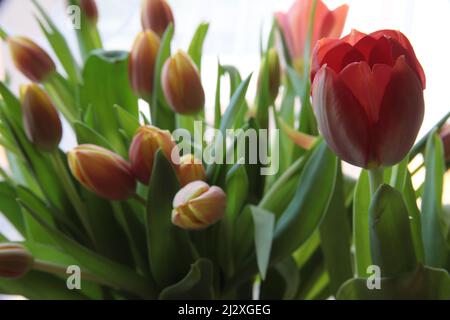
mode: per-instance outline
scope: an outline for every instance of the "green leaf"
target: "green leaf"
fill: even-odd
[[[26,235],[26,230],[24,218],[23,218],[21,209],[16,200],[17,196],[15,189],[3,180],[0,184],[0,211],[8,220],[15,228],[18,231],[23,235]]]
[[[275,222],[275,218],[274,214],[258,207],[253,206],[251,207],[254,226],[254,230],[255,234],[254,238],[256,255],[258,268],[260,272],[261,278],[264,280],[266,277],[271,252],[274,228]]]
[[[140,126],[139,120],[137,115],[133,115],[131,114],[126,110],[120,106],[118,105],[114,105],[114,108],[117,114],[117,120],[118,118],[120,128],[122,128],[126,134],[128,138],[132,139],[136,133],[136,132]]]
[[[295,299],[300,281],[298,269],[294,259],[290,257],[285,260],[277,264],[269,269],[266,280],[261,283],[261,287],[260,300],[290,300]]]
[[[209,23],[201,23],[198,27],[194,35],[188,50],[188,53],[196,65],[199,71],[201,70],[201,61],[204,41],[206,37],[209,27]]]
[[[369,232],[371,247],[371,255],[373,263],[381,268],[383,277],[391,277],[399,274],[413,271],[417,263],[417,261],[411,235],[408,211],[403,200],[402,194],[388,185],[381,185],[373,196],[369,210]]]
[[[19,202],[24,209],[43,227],[45,228],[63,250],[77,260],[79,265],[106,282],[121,289],[134,293],[143,298],[155,298],[155,293],[148,279],[138,274],[133,270],[101,256],[79,244],[48,224],[30,207],[25,203]]]
[[[209,300],[213,299],[214,292],[213,287],[213,265],[208,259],[201,258],[192,265],[188,274],[179,282],[164,289],[161,293],[159,298],[165,300]]]
[[[42,19],[36,18],[41,30],[45,35],[48,41],[52,47],[61,64],[66,72],[70,80],[74,83],[79,83],[81,80],[81,72],[77,63],[63,35],[43,8],[37,0],[32,0],[34,5],[42,17]]]
[[[227,217],[230,221],[234,221],[240,212],[244,204],[248,194],[249,182],[247,174],[245,167],[241,164],[236,164],[228,171],[226,179],[227,208]]]
[[[329,275],[331,292],[335,294],[344,282],[353,277],[352,266],[351,251],[350,247],[351,233],[346,210],[343,186],[343,180],[342,171],[339,165],[335,189],[331,201],[324,219],[320,227],[320,232],[321,246],[324,257],[325,266]]]
[[[138,102],[137,98],[133,93],[130,86],[128,76],[128,53],[120,51],[107,51],[97,50],[90,55],[86,62],[83,72],[83,77],[84,83],[81,90],[83,106],[92,105],[92,115],[94,124],[93,128],[108,141],[115,151],[123,155],[127,155],[127,149],[121,136],[117,134],[120,127],[119,122],[113,109],[116,104],[121,106],[133,116],[138,118]]]
[[[174,197],[179,189],[179,183],[172,166],[160,150],[156,154],[148,191],[147,218],[146,225],[150,265],[152,273],[158,285],[163,288],[176,283],[185,276],[194,260],[188,233],[172,224],[171,220],[172,204]]]
[[[282,260],[291,254],[309,238],[319,226],[328,208],[335,186],[337,171],[337,159],[323,142],[314,153],[306,165],[299,182],[296,193],[291,203],[282,215],[276,225],[274,239],[272,261],[277,262]]]
[[[165,62],[170,57],[171,51],[170,45],[173,37],[174,29],[173,25],[170,25],[166,30],[162,38],[155,66],[153,86],[153,91],[150,103],[150,105],[152,124],[162,129],[172,131],[175,127],[175,114],[166,103],[164,94],[162,90],[161,77],[162,70]]]
[[[419,266],[412,272],[391,278],[382,278],[380,282],[381,289],[377,290],[369,290],[367,284],[369,280],[360,278],[350,280],[342,286],[337,295],[337,299],[342,300],[450,300],[450,279],[449,275],[445,270],[435,269],[428,267]]]
[[[102,136],[93,129],[81,122],[75,122],[74,124],[74,128],[77,139],[78,144],[92,144],[103,147],[107,149],[112,149],[112,147],[108,141]]]
[[[19,101],[9,89],[5,85],[1,80],[0,83],[0,96],[4,99],[5,105],[4,110],[5,114],[12,123],[19,128],[23,128],[22,121],[21,103]]]
[[[442,141],[438,135],[435,133],[430,135],[426,146],[425,163],[426,170],[425,185],[422,200],[422,232],[425,254],[425,264],[432,267],[445,267],[448,257],[448,248],[443,231],[442,220],[443,222],[442,205],[443,179],[445,167]]]
[[[364,277],[367,273],[367,268],[372,264],[372,260],[370,250],[369,221],[369,210],[371,198],[370,193],[370,186],[369,177],[367,171],[363,170],[357,183],[355,190],[353,206],[353,240],[355,248],[355,270],[358,277]]]

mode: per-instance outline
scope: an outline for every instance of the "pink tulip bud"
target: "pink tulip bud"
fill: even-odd
[[[160,45],[160,39],[153,31],[149,30],[144,32],[139,33],[135,41],[132,49],[130,53],[129,64],[129,78],[131,86],[136,95],[145,99],[149,99],[153,91],[154,73],[156,61]]]
[[[80,0],[80,6],[82,10],[86,16],[88,20],[94,23],[97,23],[98,19],[98,11],[97,6],[95,0]]]
[[[27,137],[35,146],[43,151],[51,152],[57,149],[62,137],[62,125],[57,111],[47,94],[36,84],[21,86],[21,101],[24,127]]]
[[[200,181],[196,181],[187,185],[178,192],[175,197],[173,202],[172,221],[173,224],[185,230],[202,230],[216,223],[224,216],[226,207],[226,194],[221,188],[214,186],[210,187],[206,182]]]
[[[136,181],[133,175],[129,164],[122,158],[113,152],[98,146],[92,145],[80,145],[68,153],[68,160],[70,169],[74,177],[87,189],[95,193],[99,196],[106,199],[119,201],[128,199],[135,193],[136,185]]]
[[[34,82],[43,82],[56,71],[56,67],[50,56],[40,47],[28,38],[22,37],[9,37],[7,39],[10,49],[12,58],[15,65],[24,75]]]
[[[167,60],[163,68],[162,75],[162,82],[163,90],[169,104],[174,111],[181,114],[193,114],[197,113],[203,109],[205,102],[205,95],[198,70],[194,63],[188,55],[182,51],[178,51],[175,55]]]
[[[141,20],[143,29],[146,30],[152,30],[161,37],[164,33],[170,24],[174,25],[174,19],[172,11],[168,3],[164,0],[143,0]]]
[[[20,278],[24,276],[31,270],[33,266],[34,260],[33,256],[29,253],[27,249],[21,245],[17,244],[0,244],[0,278],[15,279]]]
[[[201,161],[195,158],[195,155],[190,154],[183,156],[180,160],[180,164],[178,172],[179,174],[179,178],[181,186],[185,186],[190,183],[195,181],[202,180],[206,180],[206,172],[204,167]]]
[[[156,151],[160,149],[163,151],[167,159],[173,163],[175,169],[178,162],[179,164],[179,159],[172,159],[172,152],[176,146],[169,131],[162,130],[153,126],[142,126],[138,131],[133,140],[129,151],[129,155],[132,171],[137,179],[144,184],[148,184],[151,176]],[[175,151],[174,155],[176,158],[177,154]]]

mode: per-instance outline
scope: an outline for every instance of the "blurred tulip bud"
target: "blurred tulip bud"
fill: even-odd
[[[170,24],[174,25],[174,19],[172,11],[168,3],[164,0],[143,0],[141,19],[143,30],[152,30],[161,37],[164,33]]]
[[[34,82],[43,82],[56,71],[56,67],[50,56],[40,47],[28,38],[22,37],[9,37],[7,39],[10,49],[12,58],[15,65],[24,75]]]
[[[80,0],[80,5],[81,9],[84,13],[89,21],[93,23],[97,23],[98,19],[98,11],[97,6],[95,0]]]
[[[149,30],[144,32],[139,33],[135,41],[132,49],[130,53],[129,64],[129,77],[132,88],[136,95],[145,99],[149,99],[153,91],[154,73],[157,56],[160,45],[160,39],[153,31]]]
[[[21,245],[17,244],[0,244],[0,278],[15,279],[20,278],[24,276],[31,270],[33,266],[34,260],[33,256],[29,253],[27,249]]]
[[[24,129],[29,140],[39,149],[50,152],[56,150],[62,138],[62,125],[57,111],[47,94],[36,84],[32,84],[30,85],[22,86],[20,91]]]
[[[270,102],[273,103],[278,95],[281,79],[281,70],[279,57],[276,49],[271,47],[267,55],[268,62],[267,60],[268,68],[269,86]],[[263,59],[260,71],[258,82],[258,88],[263,91],[262,85],[264,69],[266,63],[266,59]]]
[[[184,156],[180,158],[180,164],[178,172],[179,174],[179,178],[181,186],[185,186],[190,183],[195,181],[202,180],[206,180],[206,172],[201,160],[198,160],[193,154],[189,154]]]
[[[224,216],[226,207],[226,194],[221,188],[214,186],[211,187],[206,183],[202,181],[195,181],[182,188],[176,195],[173,202],[172,223],[185,230],[202,230],[216,223]]]
[[[445,158],[446,162],[450,162],[450,124],[447,124],[441,129],[440,134],[441,138],[443,143],[444,149]]]
[[[129,164],[122,158],[113,152],[98,146],[92,145],[81,145],[68,152],[68,160],[70,169],[74,177],[86,188],[101,197],[110,200],[115,200],[119,201],[128,199],[135,193],[136,185],[136,181],[133,175]]]
[[[179,163],[179,159],[172,159],[172,152],[176,145],[169,131],[162,130],[153,126],[142,126],[137,132],[130,147],[129,155],[132,171],[135,177],[144,184],[148,184],[151,176],[156,150],[161,149],[166,157],[175,167]]]
[[[188,55],[182,51],[178,51],[176,54],[167,60],[163,68],[162,75],[162,84],[163,90],[169,104],[174,111],[181,114],[193,114],[197,113],[203,109],[205,102],[205,95],[198,70],[194,63]]]

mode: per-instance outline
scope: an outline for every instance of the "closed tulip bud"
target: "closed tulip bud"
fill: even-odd
[[[56,71],[56,67],[50,56],[40,47],[28,38],[22,37],[9,37],[7,39],[10,49],[12,58],[15,65],[24,75],[34,82],[43,82]]]
[[[17,244],[0,244],[0,278],[15,279],[20,278],[24,276],[32,269],[34,261],[33,257],[26,248],[21,245]]]
[[[36,84],[21,87],[21,102],[23,118],[23,123],[26,135],[31,142],[40,150],[50,152],[56,150],[62,138],[62,125],[57,111],[47,94]]]
[[[143,30],[152,30],[161,37],[164,33],[170,24],[174,25],[174,19],[172,11],[167,1],[163,0],[143,0],[141,19]]]
[[[415,141],[424,117],[424,104],[425,74],[408,39],[400,31],[383,30],[367,35],[354,30],[350,35],[341,39],[322,39],[316,45],[312,59],[312,87],[313,105],[320,130],[331,149],[345,161],[357,166],[370,169],[382,166],[390,166],[399,162],[407,155]]]
[[[84,13],[89,21],[95,24],[98,20],[98,11],[97,6],[95,0],[80,0],[80,5],[81,9]]]
[[[443,144],[444,148],[445,160],[446,162],[450,162],[450,124],[447,124],[441,129],[440,134]]]
[[[221,188],[214,186],[211,187],[206,183],[202,181],[195,181],[182,188],[176,195],[173,202],[172,221],[173,224],[185,230],[202,230],[216,223],[224,216],[226,208],[226,194]]]
[[[182,51],[178,51],[175,55],[167,60],[163,68],[162,75],[162,84],[163,90],[169,104],[174,111],[180,114],[193,114],[197,113],[203,109],[205,102],[205,95],[198,70],[194,63],[188,55]]]
[[[267,55],[268,74],[269,82],[268,86],[270,97],[271,104],[273,103],[278,95],[281,79],[281,70],[279,57],[276,48],[271,48]],[[265,90],[262,87],[262,80],[264,68],[266,63],[266,59],[263,59],[260,71],[258,82],[258,86],[260,90]]]
[[[169,131],[162,130],[153,126],[142,126],[138,131],[131,144],[129,152],[129,157],[133,174],[134,174],[137,179],[144,184],[148,184],[150,179],[153,167],[155,155],[158,149],[162,150],[166,157],[174,166],[175,169],[180,160],[172,158],[172,151],[177,148]],[[177,157],[177,152],[174,152],[174,156]]]
[[[144,32],[139,33],[130,52],[129,65],[129,77],[131,86],[136,95],[145,99],[149,99],[153,91],[154,74],[156,61],[160,45],[160,38],[152,31],[149,30]]]
[[[204,167],[201,161],[196,158],[193,154],[189,154],[181,157],[178,172],[181,186],[184,186],[192,182],[200,180],[206,180],[206,172]]]
[[[92,145],[81,145],[68,152],[68,160],[70,169],[74,177],[87,189],[93,192],[99,196],[106,199],[119,201],[127,199],[134,195],[136,187],[136,181],[133,175],[129,164],[122,158],[113,152],[98,146]]]

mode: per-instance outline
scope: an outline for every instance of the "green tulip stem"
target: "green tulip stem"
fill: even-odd
[[[33,270],[47,273],[52,274],[70,276],[70,273],[67,272],[67,267],[59,265],[49,262],[41,260],[35,260],[32,268]],[[84,270],[81,270],[80,275],[82,280],[93,282],[98,284],[111,286],[107,282],[88,272]]]
[[[378,189],[379,186],[383,184],[384,180],[384,169],[380,168],[376,168],[372,169],[369,170],[370,188],[372,196],[373,196]]]
[[[6,31],[1,27],[0,28],[0,38],[6,41],[8,37],[8,35]]]
[[[54,167],[58,174],[60,178],[64,188],[70,200],[74,207],[76,212],[92,243],[96,246],[97,244],[93,230],[89,219],[89,215],[84,203],[80,197],[71,177],[64,163],[58,150],[51,153],[51,157]]]
[[[145,198],[144,198],[138,194],[136,194],[138,193],[134,194],[131,198],[141,204],[145,207],[147,206],[147,202]]]

